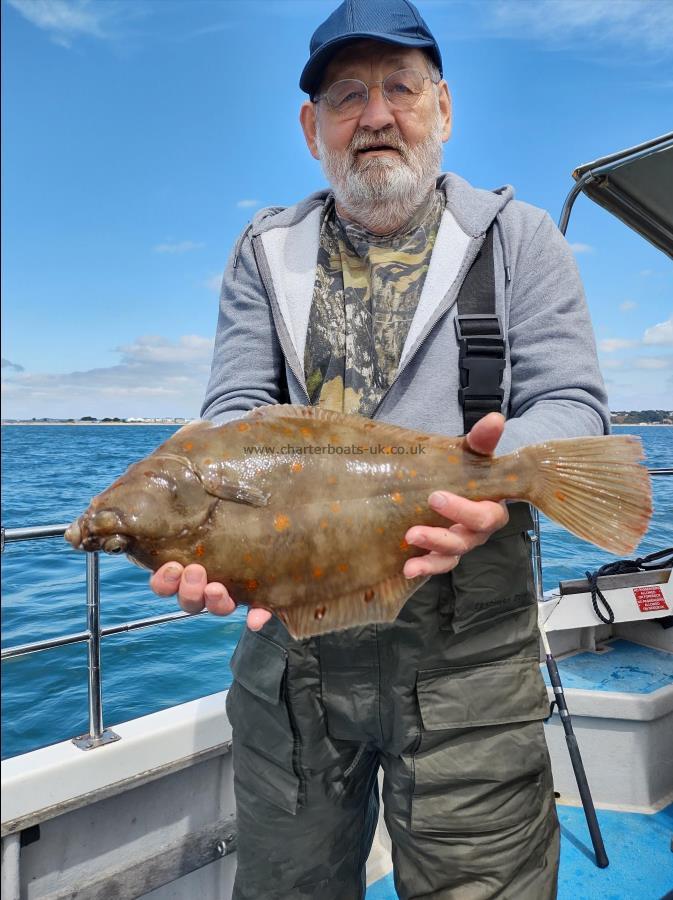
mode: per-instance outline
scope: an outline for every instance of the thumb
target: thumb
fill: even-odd
[[[465,439],[468,448],[479,455],[492,455],[503,433],[505,424],[505,418],[501,413],[493,412],[485,416],[476,423],[468,434]]]

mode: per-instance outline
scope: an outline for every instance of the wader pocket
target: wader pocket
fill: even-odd
[[[285,678],[287,665],[287,650],[259,633],[250,631],[246,626],[231,661],[234,682],[227,695],[226,708],[233,731],[235,777],[240,786],[295,815],[298,800],[299,780],[295,768],[295,757],[299,749],[293,728],[287,702]]]
[[[467,553],[451,573],[449,583],[442,585],[440,592],[440,628],[458,633],[478,625],[488,625],[534,605],[536,601],[533,585],[529,538],[525,530],[533,524],[526,504],[512,504],[510,508],[510,521],[485,544]]]
[[[495,831],[526,822],[537,815],[545,796],[549,759],[541,720],[548,715],[548,701],[537,658],[520,658],[485,665],[418,672],[417,695],[423,728],[418,749],[412,760],[414,784],[411,818],[412,831],[442,834],[475,833]]]

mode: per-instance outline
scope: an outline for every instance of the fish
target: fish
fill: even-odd
[[[577,536],[617,555],[631,554],[647,529],[651,514],[651,487],[640,440],[631,435],[552,440],[496,457],[479,455],[470,449],[464,437],[446,437],[316,407],[277,404],[259,407],[241,418],[221,425],[199,420],[185,426],[111,484],[66,531],[65,538],[76,549],[126,555],[139,566],[154,571],[168,561],[203,564],[211,581],[222,582],[237,603],[268,609],[278,617],[297,640],[351,627],[394,621],[405,602],[428,577],[407,578],[401,573],[406,560],[427,552],[406,542],[405,534],[412,525],[447,526],[447,519],[429,508],[428,497],[435,490],[447,490],[472,500],[525,500]]]

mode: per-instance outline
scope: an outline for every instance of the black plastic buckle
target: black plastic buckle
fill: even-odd
[[[505,393],[501,387],[502,376],[505,366],[505,345],[499,317],[495,315],[466,314],[457,316],[455,320],[455,326],[459,347],[460,388],[459,397],[461,404],[467,412],[499,410]]]

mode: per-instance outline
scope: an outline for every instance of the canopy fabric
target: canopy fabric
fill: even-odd
[[[586,181],[580,188],[587,196],[606,209],[673,259],[673,132],[640,145],[580,166],[572,174],[577,182]]]

